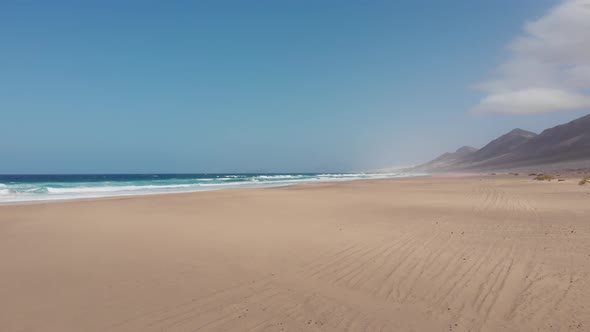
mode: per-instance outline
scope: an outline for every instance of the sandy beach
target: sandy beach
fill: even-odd
[[[0,206],[0,331],[466,331],[590,331],[590,185],[579,186],[576,180],[541,182],[522,176],[497,176],[428,177],[315,184],[263,189],[242,189],[207,192]]]

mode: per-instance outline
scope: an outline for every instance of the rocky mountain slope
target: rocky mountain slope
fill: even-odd
[[[404,170],[411,172],[448,172],[500,170],[530,166],[538,166],[563,162],[582,161],[587,161],[590,168],[590,114],[570,122],[547,129],[538,135],[532,132],[521,129],[515,129],[491,142],[479,150],[469,147],[463,147],[452,153],[446,153],[433,160],[421,165]]]

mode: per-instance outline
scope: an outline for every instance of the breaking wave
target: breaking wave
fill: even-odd
[[[257,188],[319,182],[404,177],[409,175],[396,173],[388,174],[350,173],[320,173],[316,174],[194,174],[110,175],[0,175],[0,203],[87,198],[170,193],[192,192],[230,188]]]

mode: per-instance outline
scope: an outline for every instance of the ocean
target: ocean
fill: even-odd
[[[171,193],[192,192],[233,188],[254,188],[283,186],[304,183],[369,179],[404,177],[409,175],[400,173],[382,174],[358,173],[300,173],[296,174],[106,174],[68,175],[0,175],[0,203],[22,202],[73,199],[120,196]]]

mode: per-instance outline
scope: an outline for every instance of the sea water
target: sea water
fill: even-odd
[[[361,173],[298,173],[296,174],[98,174],[76,175],[0,175],[0,203],[89,198],[117,196],[190,192],[232,188],[256,188],[329,181],[341,181],[403,177],[408,174],[396,173],[383,174]]]

